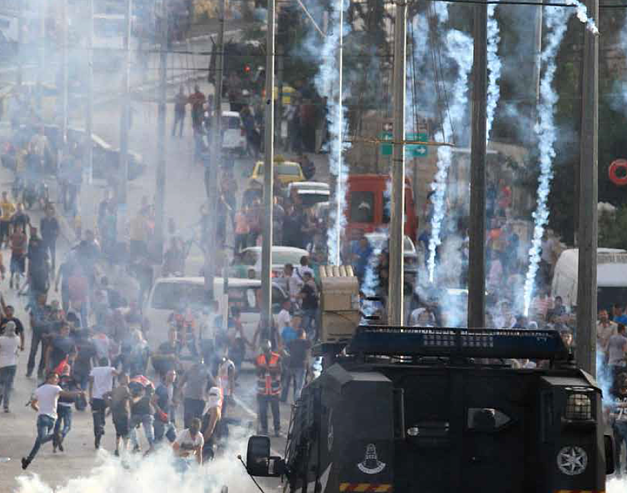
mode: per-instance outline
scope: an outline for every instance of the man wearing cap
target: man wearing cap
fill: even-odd
[[[272,351],[272,347],[269,340],[264,340],[261,344],[262,353],[257,358],[255,363],[257,371],[257,391],[259,430],[261,434],[267,435],[268,431],[268,419],[267,410],[269,404],[271,407],[272,411],[275,436],[280,436],[281,426],[280,421],[279,398],[281,391],[281,359],[279,354]]]

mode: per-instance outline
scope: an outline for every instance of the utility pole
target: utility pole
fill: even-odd
[[[39,10],[40,32],[39,61],[39,72],[37,92],[37,106],[39,110],[39,115],[43,120],[43,86],[45,82],[44,78],[45,76],[45,62],[46,52],[45,48],[46,40],[46,0],[40,0],[40,12]]]
[[[214,300],[214,280],[217,270],[216,266],[217,234],[217,222],[216,217],[218,209],[218,188],[219,170],[222,160],[222,99],[224,68],[224,41],[225,19],[225,0],[220,0],[219,9],[219,26],[216,51],[215,50],[216,62],[215,66],[216,72],[214,87],[214,100],[212,132],[212,160],[206,163],[207,167],[205,171],[208,184],[208,218],[209,222],[207,226],[208,232],[208,244],[205,251],[205,267],[204,271],[205,283],[205,289],[209,295],[210,300]]]
[[[577,315],[577,340],[576,355],[579,366],[584,370],[594,376],[596,375],[596,331],[597,309],[597,277],[598,215],[597,211],[598,197],[598,36],[584,28],[584,58],[582,80],[582,112],[580,138],[578,249],[579,258],[578,269]],[[599,0],[587,0],[585,3],[590,17],[598,26],[599,16]]]
[[[86,61],[87,65],[86,84],[87,99],[86,103],[85,148],[85,162],[87,169],[87,182],[91,185],[93,178],[93,145],[92,141],[93,125],[93,45],[94,27],[93,23],[94,9],[94,0],[87,0],[87,46]]]
[[[485,200],[486,176],[485,172],[487,136],[486,124],[487,76],[487,4],[476,4],[474,8],[473,98],[471,158],[470,226],[469,230],[468,293],[468,306],[467,323],[469,328],[481,328],[485,326],[485,226]]]
[[[534,30],[534,67],[533,76],[535,104],[536,113],[539,106],[540,98],[541,62],[542,64],[542,44],[543,22],[543,6],[536,6],[536,12]]]
[[[62,87],[62,123],[61,127],[62,133],[62,139],[63,147],[60,151],[65,155],[68,150],[67,146],[68,112],[68,65],[69,61],[68,52],[68,0],[62,0],[62,48],[62,61],[61,65],[62,75],[61,81]]]
[[[340,185],[345,181],[342,176],[343,170],[343,120],[343,107],[342,103],[343,97],[343,28],[344,0],[335,0],[339,1],[338,32],[339,30],[338,43],[338,74],[337,103],[336,111],[338,112],[337,119],[337,135],[338,143],[337,168],[335,202],[336,238],[334,239],[336,243],[335,249],[336,253],[335,258],[330,260],[338,267],[341,263],[341,235],[342,213],[343,215],[342,205],[345,199],[346,190]]]
[[[265,133],[264,152],[264,191],[263,195],[264,207],[262,246],[262,305],[261,310],[263,322],[268,329],[271,325],[272,311],[272,288],[271,277],[273,229],[273,189],[274,167],[274,104],[273,97],[274,89],[275,47],[275,0],[267,0],[268,22],[266,44],[266,83],[265,90],[266,104],[264,128]]]
[[[124,234],[128,212],[127,186],[128,182],[128,151],[130,120],[130,68],[131,64],[130,47],[132,16],[132,0],[126,0],[125,9],[125,26],[123,52],[122,106],[121,113],[120,133],[119,170],[117,197],[118,211],[118,236],[121,238]]]
[[[282,148],[283,141],[282,138],[283,108],[283,99],[284,77],[284,55],[286,51],[285,45],[278,45],[276,49],[278,57],[277,64],[278,85],[277,96],[277,112],[276,125],[278,145]]]
[[[23,22],[24,12],[24,2],[20,1],[18,4],[18,28],[17,51],[17,77],[16,82],[19,89],[21,85],[23,80],[23,69],[22,58],[23,52],[22,48],[23,40],[23,32],[24,26]]]
[[[167,74],[168,26],[168,12],[165,0],[161,5],[162,7],[162,23],[160,33],[160,59],[159,74],[160,78],[158,104],[158,126],[157,145],[158,157],[156,171],[155,219],[156,258],[153,260],[161,265],[164,248],[164,239],[165,207],[166,191],[165,187],[166,177],[166,128]]]
[[[390,275],[388,303],[388,325],[403,326],[404,278],[404,232],[405,214],[404,210],[405,202],[405,125],[406,79],[406,25],[407,5],[406,0],[397,0],[396,5],[394,55],[394,94],[393,98],[394,108],[393,138],[394,142],[392,165],[391,167],[392,181],[390,236]]]

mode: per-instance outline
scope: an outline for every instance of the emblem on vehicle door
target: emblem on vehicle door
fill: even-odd
[[[364,461],[357,464],[357,467],[364,473],[372,475],[377,474],[381,472],[386,468],[386,464],[378,460],[377,452],[375,445],[371,443],[367,445]]]
[[[557,463],[558,467],[563,474],[570,476],[578,475],[584,472],[587,467],[588,461],[588,456],[586,452],[583,448],[575,446],[562,447],[557,456]]]

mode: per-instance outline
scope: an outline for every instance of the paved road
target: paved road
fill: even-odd
[[[0,457],[10,458],[10,462],[0,462],[0,493],[14,491],[20,481],[21,470],[19,459],[28,453],[35,437],[35,413],[24,406],[37,382],[24,378],[28,350],[21,355],[15,387],[11,414],[0,414]],[[166,215],[177,219],[181,227],[197,221],[199,208],[205,198],[202,168],[192,163],[191,123],[188,118],[183,139],[169,138],[167,144]],[[67,448],[65,454],[52,454],[50,445],[45,445],[29,471],[39,475],[44,483],[52,487],[63,485],[67,480],[88,474],[101,460],[94,449],[90,414],[76,412],[73,429],[67,440]],[[142,154],[148,166],[147,174],[129,185],[129,212],[135,212],[144,196],[153,197],[155,188],[154,172],[156,160],[156,104],[144,103],[136,107],[130,138],[130,148]],[[94,121],[94,131],[116,147],[119,139],[119,104],[114,102],[98,108]],[[254,376],[250,371],[242,375],[238,393],[239,404],[235,415],[246,421],[255,421],[256,408],[255,395],[249,390],[254,388]],[[80,196],[84,227],[94,227],[96,206],[104,194],[104,184],[84,185]],[[235,458],[236,453],[245,453],[245,440],[238,440],[236,448],[220,466],[220,470],[229,471],[241,478],[242,470]],[[0,289],[9,301],[17,306],[18,313],[25,321],[24,300],[8,290],[8,282],[0,282]],[[237,160],[236,173],[242,186],[252,165],[252,160]],[[0,169],[0,183],[3,189],[8,189],[13,177],[6,169]],[[103,445],[107,451],[113,448],[113,427],[109,424]],[[290,407],[282,404],[282,429],[288,430]],[[64,255],[74,238],[69,238],[59,245],[59,256]],[[285,443],[284,439],[273,439],[273,449],[283,452]],[[19,492],[49,491],[34,489],[34,484],[30,483]],[[168,131],[172,122],[172,108],[168,107]],[[112,465],[114,475],[122,472],[119,466]],[[324,170],[326,163],[318,157],[319,167]],[[254,487],[247,478],[241,486]],[[207,84],[203,84],[204,92],[211,91]],[[265,484],[272,487],[275,483],[271,481]],[[32,216],[38,222],[38,212]],[[81,124],[77,119],[72,124]],[[55,186],[51,184],[53,195]]]

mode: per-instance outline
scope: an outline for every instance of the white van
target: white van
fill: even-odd
[[[221,125],[222,131],[222,146],[223,150],[233,152],[239,155],[245,155],[247,148],[247,143],[242,121],[239,113],[234,111],[222,111],[222,121]]]
[[[597,305],[598,309],[604,308],[609,310],[614,303],[627,303],[627,251],[620,249],[598,248],[597,253]],[[569,249],[562,252],[556,264],[552,284],[551,295],[554,297],[558,296],[562,297],[564,304],[569,307],[575,307],[577,303],[578,275],[578,249]]]
[[[150,347],[154,350],[162,343],[167,341],[168,329],[168,319],[172,312],[182,306],[190,306],[194,311],[207,307],[206,296],[203,277],[166,277],[156,279],[145,306],[144,313],[150,324],[150,329],[147,336]],[[260,319],[261,281],[256,279],[249,279],[229,278],[227,291],[229,308],[236,306],[241,309],[241,317],[245,336],[251,343]],[[224,292],[224,279],[216,277],[214,281],[214,297],[220,301],[220,309],[225,321],[227,316],[227,298]],[[281,304],[287,297],[284,290],[278,285],[273,285],[273,312],[278,313]],[[216,336],[212,331],[212,324],[205,324],[200,321],[203,338],[211,339]]]

